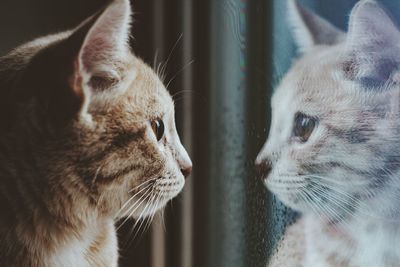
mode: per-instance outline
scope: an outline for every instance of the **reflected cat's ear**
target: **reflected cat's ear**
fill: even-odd
[[[129,43],[131,16],[131,9],[129,0],[113,0],[110,5],[98,14],[90,18],[80,26],[75,34],[81,41],[79,52],[75,61],[72,87],[77,95],[83,95],[84,88],[88,87],[93,91],[99,91],[112,87],[117,84],[122,79],[124,69],[128,64],[130,50]]]
[[[368,86],[373,86],[381,84],[387,81],[390,77],[393,71],[397,70],[398,63],[400,62],[400,32],[395,22],[381,6],[376,1],[370,0],[362,0],[354,7],[350,15],[349,30],[346,42],[346,46],[348,53],[352,58],[353,63],[357,68],[356,78],[364,81],[368,81]]]
[[[351,12],[349,26],[347,41],[348,46],[355,50],[363,50],[368,49],[377,51],[390,45],[398,44],[399,40],[399,32],[395,23],[380,5],[376,1],[370,0],[365,0],[358,2]]]
[[[294,36],[295,41],[298,46],[301,53],[309,51],[313,46],[318,45],[332,45],[344,40],[345,34],[340,30],[336,27],[321,17],[317,15],[310,10],[300,5],[297,0],[287,0],[288,8],[288,13],[289,25],[291,26]]]

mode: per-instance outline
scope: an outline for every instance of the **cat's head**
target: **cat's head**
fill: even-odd
[[[283,79],[272,98],[272,121],[268,140],[259,154],[256,162],[263,171],[265,185],[290,207],[303,212],[315,212],[329,220],[340,220],[352,215],[357,211],[372,214],[375,208],[387,207],[385,215],[399,208],[391,206],[387,188],[397,184],[392,174],[398,172],[400,165],[398,109],[399,95],[400,32],[391,18],[375,1],[367,0],[360,1],[351,12],[349,26],[349,30],[346,34],[295,1],[289,0],[289,6],[291,22],[295,38],[301,49],[301,55]],[[381,196],[385,191],[386,197]]]
[[[81,212],[82,217],[90,207],[100,213],[117,217],[126,216],[140,217],[153,213],[181,191],[184,185],[184,179],[191,171],[192,163],[178,136],[174,119],[174,103],[161,80],[152,69],[130,51],[129,44],[131,9],[129,0],[114,0],[109,6],[84,22],[75,30],[38,39],[15,50],[0,60],[0,85],[6,100],[2,108],[8,111],[8,131],[2,133],[3,139],[8,138],[22,143],[41,176],[34,178],[50,203],[50,210]]]

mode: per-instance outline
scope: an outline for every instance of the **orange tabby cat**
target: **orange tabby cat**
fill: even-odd
[[[1,266],[116,266],[118,261],[116,231],[113,222],[122,217],[141,217],[151,215],[179,193],[184,185],[184,177],[190,173],[192,164],[180,141],[175,127],[173,101],[157,75],[144,63],[131,53],[128,45],[131,12],[129,0],[115,0],[101,12],[90,18],[74,30],[38,39],[20,47],[0,59],[0,121],[2,128],[0,135],[0,258]]]

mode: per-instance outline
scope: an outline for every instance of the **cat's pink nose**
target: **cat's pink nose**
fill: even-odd
[[[192,170],[192,166],[188,166],[182,169],[181,170],[181,171],[185,178],[186,178],[191,174]]]
[[[192,162],[188,154],[184,148],[183,147],[181,143],[179,143],[178,148],[179,148],[178,152],[177,162],[182,174],[186,178],[191,174],[192,170]]]

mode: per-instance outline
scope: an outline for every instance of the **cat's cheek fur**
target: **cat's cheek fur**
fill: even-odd
[[[182,189],[184,185],[184,178],[175,159],[177,156],[175,155],[174,148],[169,145],[165,145],[159,142],[155,143],[155,138],[151,136],[152,132],[148,131],[148,134],[144,135],[144,139],[143,144],[137,146],[144,148],[141,152],[133,153],[151,156],[147,158],[145,156],[142,163],[136,162],[141,166],[145,166],[152,165],[151,169],[147,168],[139,168],[138,172],[131,173],[123,178],[121,185],[121,196],[124,196],[122,201],[117,203],[119,205],[116,210],[121,210],[115,215],[119,218],[127,216],[136,218],[141,217],[145,217],[153,214],[157,210],[163,207],[168,201],[176,196]],[[116,198],[111,195],[109,199]],[[115,192],[115,190],[108,190],[111,192]]]

